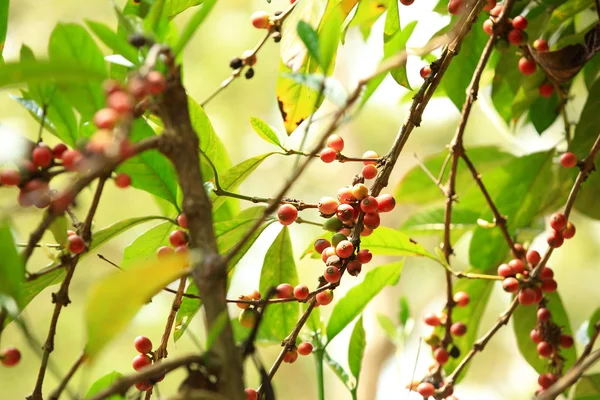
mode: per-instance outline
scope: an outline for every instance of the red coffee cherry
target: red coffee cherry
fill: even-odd
[[[490,10],[490,16],[495,17],[499,17],[504,8],[504,6],[500,4],[495,6]]]
[[[293,293],[295,298],[299,300],[303,300],[307,298],[310,292],[307,286],[302,284],[299,284],[294,288]]]
[[[413,4],[414,2],[414,0],[400,0],[401,4],[406,5],[404,6],[409,6]]]
[[[167,87],[167,81],[164,75],[159,71],[154,71],[149,72],[146,77],[147,91],[152,95],[156,96],[161,94],[166,91]]]
[[[294,298],[294,287],[291,285],[287,283],[282,283],[277,286],[276,290],[276,294],[277,298],[282,299]]]
[[[174,251],[175,254],[185,254],[189,252],[189,248],[185,244],[183,245],[177,246]]]
[[[340,136],[336,134],[331,134],[327,139],[326,146],[329,148],[333,149],[337,152],[339,152],[343,151],[344,147],[344,140]]]
[[[554,350],[553,346],[549,343],[545,341],[541,341],[541,342],[537,344],[537,351],[540,356],[547,358],[551,356],[554,351]]]
[[[432,313],[426,313],[424,317],[424,321],[427,325],[435,327],[441,325],[441,322],[439,318],[436,314]]]
[[[256,322],[257,322],[258,314],[256,310],[252,308],[248,308],[243,310],[241,310],[243,311],[239,314],[238,319],[241,325],[246,328],[251,329],[255,326]]]
[[[246,302],[252,300],[249,296],[245,295],[239,295],[238,298],[238,300],[243,300],[243,302],[237,302],[235,303],[238,308],[242,309],[246,309],[250,307],[250,304]]]
[[[293,363],[297,360],[298,356],[298,353],[296,349],[291,349],[293,350],[289,350],[285,355],[283,361],[286,363]]]
[[[464,323],[460,322],[459,322],[452,324],[450,328],[451,334],[458,337],[462,336],[466,333],[467,329],[467,327]]]
[[[258,394],[255,389],[250,388],[246,388],[245,391],[246,396],[246,400],[257,400],[258,398]]]
[[[508,33],[507,40],[512,44],[517,46],[520,45],[523,41],[524,37],[522,31],[514,29]],[[527,75],[522,71],[521,71],[523,74]]]
[[[459,14],[463,11],[464,7],[463,0],[450,0],[448,4],[448,12],[453,15],[455,15]]]
[[[363,226],[363,228],[360,234],[360,236],[368,236],[372,234],[373,231],[374,230],[365,226]]]
[[[498,275],[504,277],[510,277],[516,275],[516,272],[510,267],[506,264],[502,264],[498,267],[497,271]]]
[[[493,33],[494,26],[494,22],[490,19],[486,19],[483,23],[484,24],[482,26],[483,30],[486,34],[491,36]]]
[[[447,350],[443,348],[439,347],[434,352],[434,359],[441,365],[445,364],[448,360],[449,358],[449,354]]]
[[[377,175],[378,171],[376,166],[371,164],[367,165],[365,165],[362,170],[362,174],[364,178],[370,180],[370,179],[374,179]]]
[[[380,157],[379,156],[375,151],[369,150],[365,152],[362,157],[364,159],[377,159]],[[377,163],[377,161],[363,161],[363,164],[366,165],[376,165]]]
[[[546,40],[542,39],[536,39],[533,43],[533,47],[539,52],[544,52],[549,50],[548,42]]]
[[[68,237],[68,248],[72,253],[79,254],[83,252],[85,250],[86,246],[84,241],[80,236],[76,235],[72,235]]]
[[[519,59],[518,64],[519,71],[524,75],[530,75],[534,73],[535,73],[537,66],[534,60],[528,59],[524,57],[523,57]],[[511,31],[511,33],[514,32],[520,32],[518,31]],[[509,42],[510,40],[510,33],[509,35]]]
[[[134,370],[139,371],[145,367],[146,367],[152,364],[152,362],[150,358],[145,354],[139,354],[133,359],[132,364]]]
[[[549,246],[555,248],[559,248],[564,243],[564,239],[562,235],[559,231],[553,230],[548,234],[547,238],[547,242]]]
[[[389,194],[385,194],[378,196],[376,199],[378,204],[378,208],[380,212],[389,212],[393,210],[395,208],[396,202],[393,196]]]
[[[0,351],[0,363],[8,367],[12,367],[19,363],[21,357],[21,353],[17,348],[13,347],[9,347]]]
[[[567,221],[567,220],[564,214],[560,213],[554,213],[550,218],[549,223],[550,227],[555,230],[560,232],[561,231],[566,227]]]
[[[427,398],[431,396],[435,393],[435,388],[432,383],[426,382],[421,382],[417,387],[417,391],[423,398]]]
[[[511,259],[513,260],[509,261],[508,265],[513,271],[517,273],[521,273],[525,271],[526,267],[525,263],[522,260],[518,259]]]
[[[331,197],[322,197],[319,201],[318,205],[318,209],[321,214],[325,215],[329,215],[334,214],[337,210],[338,205],[339,207],[339,202],[335,199]]]
[[[370,262],[371,261],[373,256],[371,252],[367,249],[363,249],[359,251],[358,251],[356,255],[358,260],[361,264],[365,264]]]
[[[570,348],[574,345],[574,341],[572,336],[564,334],[563,333],[560,337],[560,347],[566,348]]]
[[[137,351],[143,354],[150,353],[152,350],[153,345],[150,339],[144,336],[139,336],[135,338],[134,342],[134,346]]]
[[[540,274],[540,279],[544,280],[545,279],[549,279],[553,278],[554,274],[552,269],[549,267],[545,266],[542,270]]]
[[[84,157],[83,156],[78,150],[68,150],[63,153],[62,157],[62,161],[64,166],[67,170],[73,171],[77,168],[77,164],[81,161],[82,161]]]
[[[269,25],[269,17],[270,17],[269,13],[268,13],[264,11],[257,11],[252,14],[251,18],[251,22],[254,27],[258,29],[264,29],[268,27]]]
[[[560,162],[564,168],[572,168],[576,166],[578,161],[577,157],[574,153],[570,152],[566,152],[561,155],[560,160]]]
[[[340,271],[337,267],[333,266],[328,266],[325,270],[323,275],[326,281],[330,283],[336,283],[340,281],[341,275]]]
[[[357,200],[352,196],[352,191],[350,187],[343,187],[338,190],[337,197],[340,203],[346,204],[350,204]]]
[[[536,266],[541,260],[541,256],[538,251],[533,250],[529,250],[526,255],[526,258],[527,262],[531,264],[532,266]]]
[[[338,219],[343,222],[349,222],[354,220],[357,216],[357,215],[353,206],[348,204],[340,204],[337,209],[337,210],[336,214]]]
[[[315,298],[318,304],[323,306],[326,305],[330,304],[333,300],[334,296],[332,290],[328,289],[328,290],[323,291],[316,294]]]
[[[535,287],[534,290],[536,294],[535,303],[540,303],[543,298],[543,292],[539,287]]]
[[[569,222],[568,221],[565,228],[562,232],[562,235],[564,239],[569,239],[575,236],[576,229],[573,223]]]
[[[152,384],[148,381],[145,381],[136,383],[135,384],[136,389],[143,392],[146,391],[150,390],[152,388]]]
[[[326,262],[328,258],[334,255],[336,255],[334,246],[330,246],[332,247],[327,247],[321,254],[321,258],[323,262]]]
[[[357,184],[352,187],[352,196],[358,200],[361,200],[365,198],[369,195],[369,190],[367,186],[361,183]]]
[[[336,158],[338,153],[333,149],[331,148],[326,148],[322,150],[320,154],[320,158],[323,162],[328,163],[329,163],[333,162]]]
[[[493,10],[496,6],[496,0],[487,0],[487,2],[483,9],[483,11],[489,11]]]
[[[360,273],[362,269],[362,265],[358,260],[354,260],[350,262],[346,265],[346,270],[350,275],[354,276],[358,276]]]
[[[320,238],[315,241],[314,246],[315,251],[320,254],[327,248],[331,246],[330,242],[328,240],[321,238]]]
[[[537,320],[541,322],[543,322],[548,321],[551,317],[551,311],[546,308],[539,308],[537,312]]]
[[[554,87],[551,83],[545,82],[539,86],[539,95],[545,98],[551,97],[554,91]]]
[[[93,119],[93,123],[100,129],[112,130],[116,125],[119,118],[119,113],[115,109],[111,108],[104,108],[97,111],[94,115]]]
[[[177,220],[178,225],[185,229],[189,228],[188,227],[188,221],[186,215],[183,213],[179,215],[176,220]]]
[[[361,210],[366,213],[374,213],[378,211],[378,202],[376,198],[372,196],[367,196],[361,201],[360,206]]]
[[[502,283],[503,288],[506,292],[510,293],[514,293],[518,291],[519,289],[519,281],[515,278],[511,277],[507,277],[509,278],[504,279]]]
[[[354,248],[353,244],[349,241],[348,240],[344,240],[339,243],[336,247],[335,251],[337,256],[343,259],[346,258],[350,257],[353,253],[354,252]]]
[[[298,214],[298,210],[293,205],[289,204],[284,204],[279,207],[277,215],[279,222],[283,225],[289,225],[293,223],[297,218]]]
[[[463,307],[469,304],[470,298],[467,292],[462,291],[455,293],[455,294],[453,298],[454,301],[458,307]]]
[[[308,355],[312,353],[313,347],[311,343],[307,342],[302,342],[297,346],[297,350],[299,354],[304,356]]]
[[[33,149],[32,154],[32,160],[36,166],[43,168],[49,167],[52,163],[54,156],[52,150],[48,147],[44,145],[39,145]]]
[[[519,303],[526,306],[529,305],[534,304],[537,296],[535,290],[531,288],[525,288],[519,292],[518,299]]]
[[[380,224],[380,217],[378,213],[368,213],[364,215],[363,220],[364,225],[370,229],[376,229]]]
[[[539,384],[541,388],[545,389],[549,387],[556,381],[556,377],[551,373],[543,373],[545,374],[541,374],[538,378],[538,384]]]
[[[556,291],[557,289],[557,282],[553,279],[544,279],[542,280],[541,289],[542,291],[547,293],[551,293]]]
[[[541,342],[542,341],[542,337],[541,337],[539,332],[537,329],[533,329],[530,333],[530,337],[533,342],[536,343],[536,344]]]
[[[429,65],[425,65],[427,66],[423,66],[420,70],[420,76],[424,79],[431,74],[431,69]]]
[[[107,98],[107,103],[108,107],[114,109],[118,114],[122,115],[127,114],[131,114],[133,110],[134,104],[132,99],[130,95],[123,91],[117,91],[110,94]]]
[[[259,291],[255,289],[249,294],[248,295],[249,298],[253,300],[259,300],[261,299],[261,295]]]
[[[54,158],[61,160],[59,159],[61,159],[64,152],[68,150],[67,146],[65,144],[61,143],[60,143],[55,146],[54,147],[52,151],[53,153]]]
[[[526,29],[528,24],[528,22],[526,18],[522,16],[515,16],[512,21],[512,25],[514,29],[522,31]]]
[[[127,84],[127,92],[136,99],[139,100],[143,99],[148,93],[146,81],[141,76],[137,75],[130,78]]]
[[[170,243],[175,247],[186,245],[188,241],[188,237],[186,233],[184,231],[180,230],[175,230],[170,234],[169,239]]]
[[[21,180],[20,172],[18,170],[8,169],[4,169],[0,174],[0,183],[7,186],[15,186],[19,184]]]
[[[132,181],[130,176],[128,174],[122,173],[118,173],[114,178],[116,186],[120,188],[126,188],[130,186]]]

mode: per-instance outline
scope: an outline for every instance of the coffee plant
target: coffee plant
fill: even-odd
[[[386,393],[388,399],[413,393],[425,399],[460,399],[460,383],[470,364],[504,326],[511,324],[520,353],[539,376],[532,399],[600,399],[600,375],[588,371],[600,358],[595,342],[600,332],[600,307],[587,302],[589,319],[577,332],[560,297],[561,280],[554,273],[553,252],[579,236],[571,216],[600,220],[600,175],[594,172],[600,145],[600,5],[597,0],[438,0],[432,12],[445,17],[443,27],[418,49],[406,46],[420,20],[401,25],[401,16],[414,0],[294,0],[251,13],[246,26],[231,27],[239,36],[258,29],[263,39],[220,68],[228,77],[200,103],[190,97],[184,77],[194,73],[182,60],[187,45],[198,30],[203,40],[219,40],[202,28],[205,20],[221,18],[217,0],[131,0],[115,6],[115,24],[57,22],[50,36],[47,55],[40,57],[24,44],[17,59],[0,59],[0,85],[40,126],[35,140],[0,138],[12,154],[0,167],[0,190],[5,193],[0,222],[0,350],[0,395],[11,382],[2,381],[3,370],[20,368],[22,350],[14,345],[18,333],[39,357],[37,369],[18,372],[36,379],[26,399],[84,398],[89,399],[286,399],[286,381],[278,382],[277,372],[303,357],[314,357],[317,386],[305,388],[304,398],[327,399],[323,366],[330,366],[355,400],[368,336],[363,321],[363,310],[384,288],[399,283],[406,257],[438,267],[445,274],[445,304],[420,316],[428,327],[420,357],[432,360],[429,369],[415,368],[412,380],[405,381],[406,394]],[[255,93],[277,101],[281,130],[254,116],[250,127],[275,150],[233,164],[205,110],[214,98],[261,73],[262,65],[279,64],[275,93]],[[389,137],[387,151],[365,148],[353,155],[355,137],[341,127],[361,117],[361,111],[387,75],[410,92],[410,106],[395,138],[373,126],[367,134]],[[131,367],[118,365],[87,387],[77,389],[72,378],[95,362],[153,297],[165,291],[173,300],[168,314],[153,317],[165,321],[162,337],[131,336]],[[534,129],[541,135],[552,126],[559,127],[561,139],[542,150],[510,153],[491,146],[465,147],[466,128],[477,98],[485,98],[495,115],[515,132]],[[437,114],[423,114],[434,96],[446,96],[461,113],[453,138],[442,153],[420,157],[399,182],[391,175],[408,141],[419,142],[419,127]],[[93,253],[112,266],[110,272],[86,288],[85,318],[72,328],[86,331],[87,341],[76,360],[60,360],[69,370],[60,372],[55,362],[61,351],[56,342],[77,276],[88,273],[86,258]],[[383,58],[376,68],[347,88],[334,78],[334,68],[353,69],[335,59],[349,32],[357,29],[366,41],[374,24],[383,24]],[[158,202],[163,214],[116,220],[108,226],[96,226],[95,217],[107,185],[144,191]],[[229,288],[239,262],[266,230],[279,225],[259,269],[259,287],[237,294]],[[299,278],[290,235],[298,223],[322,230],[300,257],[321,263],[322,273],[302,283]],[[261,162],[278,155],[295,159],[293,168],[279,171],[264,197],[238,190],[248,176],[261,173]],[[318,198],[308,198],[295,189],[311,163],[325,171],[338,162],[347,166]],[[154,224],[126,247],[121,262],[114,262],[97,252],[115,237],[143,223]],[[27,307],[38,295],[54,304],[42,341],[32,333]],[[480,327],[493,287],[502,288],[510,304],[491,327]],[[179,355],[173,345],[195,325],[205,326],[205,344],[195,352]],[[402,298],[399,323],[381,317],[381,325],[391,337],[410,334],[410,299]],[[333,359],[328,346],[345,328],[349,330],[347,366]],[[38,221],[25,238],[15,234],[13,216],[32,212]],[[0,50],[11,29],[9,0],[0,3]],[[161,381],[176,379],[173,370],[187,371],[176,393],[160,393]],[[398,230],[385,224],[387,217],[414,204]],[[261,56],[265,46],[281,46],[280,60]],[[279,347],[278,355],[267,359],[257,350],[264,346]],[[45,252],[50,264],[39,266],[33,252]],[[251,369],[261,378],[255,386],[245,378]],[[301,138],[300,146],[289,146],[285,136]],[[468,247],[467,254],[453,251],[459,241]],[[90,203],[80,201],[82,192],[93,192]],[[49,388],[49,373],[61,383]],[[425,236],[431,236],[440,244],[428,246]],[[328,319],[321,316],[322,307],[331,308]],[[494,366],[500,369],[507,360],[497,358]]]

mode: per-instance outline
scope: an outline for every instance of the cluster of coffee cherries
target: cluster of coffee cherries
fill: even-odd
[[[152,365],[154,358],[152,351],[153,346],[151,340],[144,336],[137,336],[134,341],[134,347],[139,353],[132,361],[132,366],[134,370],[139,372],[148,366]],[[151,389],[154,384],[160,382],[164,379],[164,375],[160,375],[160,376],[136,383],[135,386],[139,391],[147,391]]]
[[[554,248],[561,247],[565,239],[571,239],[575,234],[576,230],[575,226],[572,222],[568,221],[564,214],[560,213],[554,213],[550,218],[549,224],[551,229],[547,236],[547,241],[548,245]]]
[[[338,135],[332,133],[327,139],[325,148],[320,153],[319,158],[325,163],[330,163],[337,159],[340,159],[344,156],[340,155],[344,148],[344,140]],[[364,159],[363,164],[364,166],[361,173],[362,177],[368,180],[375,178],[378,172],[377,167],[377,160],[379,156],[375,151],[369,150],[363,154],[362,158]],[[372,159],[375,161],[368,161]]]
[[[518,292],[518,299],[519,303],[526,306],[540,303],[543,298],[543,293],[551,293],[557,291],[557,283],[553,278],[554,274],[551,268],[545,266],[540,273],[538,279],[532,279],[531,272],[541,261],[541,255],[535,250],[528,250],[525,257],[527,263],[517,257],[506,263],[501,264],[497,270],[498,275],[504,278],[502,282],[503,289],[509,293],[514,293]],[[516,248],[523,249],[521,245],[515,245]]]
[[[169,237],[169,241],[172,246],[162,246],[157,249],[157,257],[160,259],[170,255],[174,253],[179,254],[188,253],[188,245],[189,237],[186,231],[180,229],[176,229],[170,233]],[[177,223],[181,228],[186,229],[188,228],[188,223],[186,215],[182,213],[176,219]]]
[[[19,363],[21,357],[21,353],[17,348],[13,347],[8,347],[0,350],[0,363],[5,366],[10,367],[14,366]]]

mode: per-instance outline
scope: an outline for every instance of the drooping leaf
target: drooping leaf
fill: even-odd
[[[259,288],[261,293],[267,293],[271,288],[283,283],[288,283],[295,287],[298,283],[298,279],[289,232],[288,228],[284,226],[269,248],[265,256],[261,272]],[[292,331],[298,320],[299,306],[298,302],[289,302],[280,304],[274,304],[267,306],[257,334],[262,340],[273,341],[277,341],[285,337]]]
[[[89,389],[85,397],[87,399],[91,398],[98,393],[114,384],[117,380],[124,376],[121,372],[114,371],[100,378],[93,383]],[[127,398],[122,395],[117,394],[105,398],[108,400],[124,400]]]
[[[333,310],[327,326],[327,343],[331,342],[355,317],[359,315],[370,301],[386,286],[393,286],[398,282],[403,267],[404,261],[378,266],[367,273],[363,281],[349,290],[346,295],[337,302]]]
[[[363,325],[363,317],[361,316],[356,323],[350,338],[348,349],[348,362],[350,371],[356,380],[356,384],[354,389],[355,393],[357,388],[358,387],[362,361],[366,344],[366,334]]]
[[[330,74],[334,67],[337,50],[339,44],[342,26],[344,20],[358,0],[343,0],[337,3],[329,2],[324,16],[319,27],[319,61],[326,75]]]
[[[120,55],[135,65],[139,65],[140,61],[138,55],[138,50],[129,43],[125,37],[116,33],[106,25],[101,23],[87,20],[86,23],[90,30],[108,47],[116,54]]]
[[[160,260],[147,261],[126,271],[118,271],[96,283],[90,288],[85,313],[88,340],[85,352],[91,358],[95,358],[108,343],[125,328],[141,307],[145,304],[157,293],[169,284],[185,274],[188,262],[188,255],[176,255]]]
[[[327,351],[323,350],[323,360],[331,369],[344,385],[351,393],[355,387],[355,383],[353,378],[351,378],[341,365],[330,356]]]
[[[300,20],[297,25],[297,33],[300,38],[306,47],[308,52],[315,61],[323,67],[323,65],[320,59],[319,41],[319,37],[317,33],[313,27],[304,21]]]
[[[186,25],[183,29],[180,37],[177,43],[173,47],[173,53],[176,55],[180,53],[206,18],[218,0],[205,0],[202,4],[201,8],[194,13]]]
[[[401,28],[397,1],[393,0],[389,2],[389,6],[386,17],[384,29],[384,59],[391,57],[406,49],[406,44],[418,22],[413,20],[402,29]],[[412,90],[407,78],[406,65],[406,61],[403,65],[395,68],[390,71],[391,75],[398,84],[410,90]]]
[[[263,139],[269,143],[273,144],[279,147],[284,150],[286,149],[282,145],[278,135],[276,131],[267,124],[267,123],[260,119],[255,117],[251,117],[250,120],[251,125],[255,132]]]
[[[17,251],[14,239],[9,224],[5,221],[0,222],[0,254],[3,254],[0,258],[0,304],[5,302],[4,296],[11,298],[18,304],[22,295],[21,291],[25,276],[25,268],[22,258]]]
[[[519,350],[527,362],[540,374],[547,371],[547,360],[540,358],[538,353],[529,336],[529,332],[536,326],[537,320],[537,308],[534,306],[519,306],[515,311],[513,315],[513,326]],[[564,334],[573,334],[565,308],[557,292],[544,294],[548,301],[546,306],[550,311],[552,315],[552,321],[562,328]],[[570,369],[577,357],[575,348],[572,347],[568,349],[560,348],[560,355],[565,358],[564,365],[565,370]]]
[[[595,400],[599,398],[600,394],[600,373],[596,374],[584,376],[578,381],[576,386],[574,396],[571,398],[574,400]]]
[[[557,95],[553,95],[548,98],[541,97],[541,96],[534,100],[529,111],[529,115],[532,123],[538,133],[540,134],[550,127],[556,119],[559,101]]]
[[[151,259],[156,257],[156,250],[161,246],[165,246],[169,245],[169,235],[177,227],[168,221],[162,223],[151,228],[139,236],[125,248],[120,267],[125,270],[137,263],[143,260]]]

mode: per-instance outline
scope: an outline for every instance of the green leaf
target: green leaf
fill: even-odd
[[[182,51],[196,31],[200,26],[216,3],[218,0],[205,0],[203,3],[201,8],[194,13],[186,25],[183,29],[181,35],[179,39],[173,48],[173,52],[176,56]]]
[[[151,228],[139,236],[125,248],[123,258],[120,264],[121,269],[128,269],[137,262],[144,260],[152,259],[156,257],[156,250],[161,246],[169,246],[169,235],[178,226],[173,225],[169,220]]]
[[[150,9],[147,15],[144,19],[144,24],[147,30],[152,33],[156,34],[157,38],[161,35],[157,33],[160,29],[160,26],[166,22],[166,17],[163,15],[165,0],[154,0]]]
[[[540,374],[546,372],[548,364],[547,360],[540,358],[537,352],[536,346],[532,345],[532,342],[529,336],[530,331],[536,326],[537,320],[537,308],[532,306],[522,306],[517,307],[513,315],[513,327],[519,350],[527,362]],[[548,301],[546,306],[552,314],[552,321],[562,328],[564,334],[572,334],[568,316],[558,293],[557,292],[544,294]],[[560,348],[560,355],[565,358],[564,365],[564,369],[567,370],[573,365],[577,357],[575,347],[572,347],[568,349]]]
[[[91,358],[95,358],[109,342],[125,328],[141,307],[166,286],[186,273],[188,260],[187,255],[176,255],[168,258],[144,263],[124,271],[119,271],[96,283],[90,288],[86,306],[85,316],[87,329],[88,342],[86,346],[86,354]]]
[[[320,93],[330,100],[334,104],[340,107],[344,106],[348,98],[348,94],[342,84],[336,79],[331,77],[327,77],[321,74],[315,73],[311,74],[295,73],[282,73],[283,76]]]
[[[171,163],[157,150],[150,150],[144,152],[129,159],[118,167],[117,171],[127,173],[132,179],[132,186],[138,189],[145,191],[168,201],[178,209],[177,192],[177,182],[175,172]],[[155,135],[155,133],[145,120],[141,119],[136,119],[133,123],[130,135],[130,139],[135,142]]]
[[[283,283],[288,283],[293,286],[298,285],[298,279],[295,262],[293,256],[292,246],[289,234],[289,228],[284,226],[269,248],[265,256],[261,272],[259,289],[261,293],[267,293],[271,288]],[[267,307],[258,332],[258,337],[263,340],[276,342],[287,336],[293,329],[297,323],[299,312],[299,306],[297,302],[288,302],[284,303],[271,305]]]
[[[403,267],[404,261],[393,263],[377,267],[368,272],[362,282],[349,290],[346,295],[337,302],[333,310],[327,326],[327,343],[331,342],[353,319],[361,313],[369,302],[386,286],[393,286],[398,282]]]
[[[113,371],[94,382],[86,394],[85,398],[88,399],[114,384],[117,380],[123,377],[122,373],[115,371]],[[108,400],[126,400],[125,396],[116,394],[106,398]]]
[[[557,112],[559,103],[558,96],[552,95],[551,97],[547,98],[539,96],[535,99],[529,111],[529,115],[532,123],[538,133],[541,134],[553,124],[557,117]]]
[[[144,217],[137,217],[123,220],[113,224],[94,232],[92,236],[92,241],[88,253],[93,250],[101,246],[113,238],[131,228],[140,224],[154,220],[169,220],[168,218],[161,216],[146,216]]]
[[[103,54],[89,33],[81,25],[58,23],[54,29],[50,37],[48,52],[50,60],[57,63],[69,63],[79,68],[88,69],[95,72],[104,78],[108,76]],[[58,88],[79,112],[86,121],[91,120],[95,112],[104,106],[105,100],[101,84],[95,81],[87,81],[83,83],[74,83],[70,85],[59,85]]]
[[[2,53],[4,48],[7,32],[8,25],[9,5],[9,0],[0,3],[0,62],[2,59]]]
[[[43,83],[53,81],[60,83],[89,82],[99,82],[106,78],[104,74],[92,68],[76,65],[64,60],[57,61],[53,60],[49,61],[26,62],[11,62],[0,65],[0,88],[14,87],[28,83]]]
[[[575,393],[572,399],[575,400],[597,400],[600,396],[600,373],[596,374],[583,376],[578,382],[575,388]]]
[[[344,25],[342,37],[342,43],[344,43],[346,34],[349,28],[358,27],[365,41],[367,40],[371,32],[371,27],[387,9],[389,1],[371,0],[361,0],[358,4],[357,9],[353,17]]]
[[[321,66],[325,72],[325,75],[329,75],[332,71],[335,63],[336,54],[340,39],[342,25],[345,18],[351,10],[358,0],[350,0],[348,1],[342,1],[330,8],[336,2],[328,2],[328,6],[323,19],[319,28],[319,58]]]
[[[416,235],[420,236],[431,235],[443,236],[444,228],[444,220],[445,206],[436,207],[423,209],[410,216],[399,229],[399,230],[408,235]],[[477,220],[481,214],[479,209],[472,210],[466,208],[459,202],[453,207],[451,219],[451,238],[453,243],[465,233],[477,227]]]
[[[55,239],[57,244],[63,244],[67,243],[67,237],[68,223],[67,218],[63,215],[59,215],[61,216],[56,217],[48,229],[50,230],[52,234]]]
[[[172,17],[192,7],[202,4],[204,0],[165,0],[163,8],[163,14],[169,17]]]
[[[278,135],[276,131],[271,127],[267,123],[260,119],[255,117],[250,117],[250,122],[252,127],[257,134],[264,140],[281,148],[281,149],[285,150],[281,143]]]
[[[410,310],[408,302],[408,300],[405,296],[401,296],[403,297],[400,297],[399,306],[399,315],[398,315],[401,326],[405,327],[410,317]]]
[[[406,49],[406,44],[416,26],[418,21],[412,21],[401,30],[398,6],[398,1],[390,1],[386,17],[384,29],[384,60],[397,54]],[[406,65],[406,61],[402,66],[394,68],[390,72],[391,75],[398,84],[410,90],[412,90],[407,78]]]
[[[600,71],[600,53],[596,53],[585,65],[583,70],[585,83],[589,91],[594,82],[597,78]]]
[[[594,6],[594,0],[570,0],[565,2],[555,9],[554,10],[551,15],[545,30],[548,33],[553,34],[559,27],[563,23],[574,16],[578,13],[587,9]]]
[[[100,40],[116,54],[119,54],[135,65],[140,65],[140,60],[138,56],[138,50],[127,41],[127,38],[112,31],[109,27],[104,24],[97,22],[86,20],[86,23],[89,28]]]
[[[350,338],[348,350],[348,362],[350,371],[356,380],[356,385],[354,391],[358,387],[362,361],[363,360],[364,352],[366,345],[366,334],[363,325],[363,317],[361,316],[356,323]]]
[[[14,239],[12,235],[9,223],[3,222],[0,225],[0,253],[2,256],[0,259],[0,303],[4,303],[3,296],[7,296],[13,299],[18,304],[22,295],[21,291],[25,275],[25,268],[22,258],[17,251]]]
[[[598,113],[600,105],[600,80],[596,80],[589,90],[588,97],[575,130],[575,136],[568,150],[574,152],[580,160],[587,156],[598,134],[597,128],[600,123],[600,113]],[[575,202],[575,208],[580,212],[594,219],[600,219],[600,208],[597,201],[600,196],[600,173],[596,172],[591,174],[586,181]],[[598,159],[596,159],[596,165],[598,165]]]
[[[320,59],[319,38],[317,33],[309,24],[304,21],[300,20],[297,25],[297,31],[298,35],[306,47],[309,53],[321,66],[324,70],[326,69],[323,65]]]
[[[498,62],[496,65],[494,77],[492,83],[492,101],[496,110],[506,123],[510,122],[512,118],[512,103],[524,77],[515,66],[518,64],[519,57],[515,52],[507,51],[502,53]]]
[[[588,321],[587,335],[590,340],[593,336],[595,332],[595,326],[600,320],[600,307],[594,311],[594,312]]]
[[[397,329],[393,321],[387,315],[378,313],[376,315],[377,321],[387,337],[391,342],[396,342],[398,334],[397,333]]]
[[[183,297],[181,304],[176,316],[176,321],[173,333],[174,341],[177,342],[183,335],[194,317],[200,309],[202,305],[202,301],[199,299],[187,297]],[[189,295],[199,296],[199,290],[193,281],[190,281],[186,289],[185,293]]]
[[[540,98],[539,91],[539,87],[546,79],[544,73],[538,70],[534,75],[524,77],[512,101],[512,119],[518,119],[525,113],[529,111],[535,101]]]
[[[340,364],[333,359],[331,357],[324,349],[323,351],[323,360],[331,369],[346,387],[349,391],[353,391],[355,387],[355,383],[354,381],[343,368]]]

